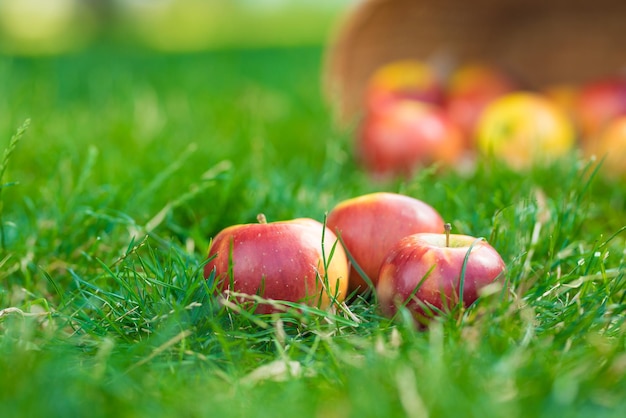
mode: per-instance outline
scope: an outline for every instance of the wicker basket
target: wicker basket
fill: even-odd
[[[367,0],[359,4],[346,16],[328,49],[324,72],[325,91],[337,113],[339,120],[350,121],[360,113],[365,84],[373,71],[383,63],[402,58],[418,58],[440,65],[473,60],[487,61],[502,67],[533,88],[552,83],[579,83],[592,78],[620,71],[626,64],[626,1],[622,0]]]

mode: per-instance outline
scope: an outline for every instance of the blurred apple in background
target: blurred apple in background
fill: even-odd
[[[209,260],[204,269],[204,276],[207,280],[213,273],[219,290],[223,292],[227,290],[248,295],[259,295],[266,299],[299,302],[324,309],[329,307],[334,297],[341,302],[347,294],[349,267],[347,257],[335,234],[318,221],[306,217],[287,221],[266,223],[265,218],[260,216],[260,223],[244,224],[231,226],[218,233],[213,240],[208,253]],[[255,308],[255,313],[266,313],[277,312],[276,308],[269,304],[260,304]],[[329,280],[325,289],[322,282],[326,274]],[[243,299],[239,301],[249,306],[253,303]],[[329,257],[334,246],[333,256]],[[327,269],[324,262],[326,257]]]
[[[603,164],[600,169],[602,174],[610,178],[626,178],[626,116],[620,116],[611,120],[601,132],[585,141],[583,145],[584,154],[588,157],[594,157]]]
[[[479,149],[483,155],[492,156],[506,163],[513,169],[526,169],[536,164],[544,164],[565,156],[573,150],[576,144],[576,132],[573,124],[567,114],[551,101],[539,94],[528,92],[514,92],[501,97],[489,104],[482,114],[477,126],[477,140]]]
[[[409,100],[398,100],[368,112],[365,116],[356,135],[356,157],[365,170],[377,179],[387,179],[395,177],[410,177],[420,168],[436,163],[446,167],[453,166],[459,162],[464,152],[464,142],[462,133],[442,109],[436,106]]]
[[[404,302],[419,324],[424,324],[428,322],[430,314],[436,314],[437,310],[448,311],[461,303],[466,307],[473,303],[478,297],[480,289],[498,279],[505,269],[505,264],[498,252],[484,240],[465,235],[449,234],[418,233],[401,239],[391,249],[381,265],[377,288],[377,293],[382,312],[389,316],[393,316]]]
[[[444,223],[442,217],[433,207],[418,199],[399,194],[384,192],[377,192],[349,199],[339,203],[328,214],[326,223],[328,227],[340,236],[346,248],[361,269],[375,286],[377,282],[380,265],[389,249],[402,237],[419,232],[444,232]],[[349,285],[350,291],[356,291],[361,294],[368,289],[368,285],[353,265],[350,274]]]
[[[578,125],[581,132],[581,138],[583,142],[598,134],[613,119],[619,116],[626,115],[626,77],[620,77],[616,76],[591,81],[581,86],[580,91],[575,104],[575,113]]]
[[[462,130],[465,136],[468,149],[473,149],[476,124],[485,107],[496,98],[518,89],[519,85],[504,71],[495,66],[484,63],[474,62],[462,65],[453,72],[449,78],[447,83],[445,108],[450,117]]]
[[[432,67],[423,61],[407,59],[390,62],[380,67],[373,73],[368,82],[365,93],[366,111],[372,110],[376,111],[385,106],[398,100],[412,100],[439,105],[443,104],[444,94],[444,89],[440,79]]]

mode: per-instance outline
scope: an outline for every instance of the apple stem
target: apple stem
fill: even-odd
[[[257,221],[261,224],[267,224],[267,220],[266,216],[262,213],[259,213],[257,216]]]
[[[451,230],[451,224],[449,223],[445,223],[444,226],[444,228],[446,236],[446,247],[449,247],[450,234]]]

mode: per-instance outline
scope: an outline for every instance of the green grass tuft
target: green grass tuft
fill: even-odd
[[[14,183],[3,183],[4,176],[9,164],[10,159],[18,144],[27,130],[31,120],[27,119],[18,129],[16,133],[11,138],[8,145],[3,154],[2,162],[0,160],[0,248],[5,249],[5,239],[3,215],[3,207],[2,192],[4,188],[14,185]]]

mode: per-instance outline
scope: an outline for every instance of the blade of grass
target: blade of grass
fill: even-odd
[[[3,184],[5,173],[12,155],[16,149],[18,144],[21,140],[28,129],[30,125],[30,119],[26,119],[11,138],[7,147],[4,151],[2,160],[0,162],[0,247],[4,251],[6,251],[6,247],[4,225],[4,213],[3,208],[4,208],[2,192],[4,188],[10,184],[14,184],[16,183]]]

